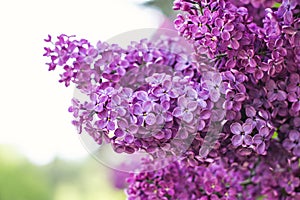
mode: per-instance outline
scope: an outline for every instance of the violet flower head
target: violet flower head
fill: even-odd
[[[300,157],[300,134],[299,132],[295,130],[291,130],[288,135],[288,136],[283,142],[283,146],[288,150],[292,151],[292,152],[295,156]]]
[[[247,123],[241,124],[237,122],[233,122],[235,123],[231,124],[230,128],[231,132],[235,135],[232,138],[232,144],[235,146],[239,146],[243,144],[250,145],[252,144],[252,139],[251,134],[253,129],[252,124]]]
[[[253,143],[257,145],[256,147],[256,151],[260,154],[264,154],[266,150],[266,141],[267,143],[272,136],[270,131],[268,127],[262,127],[261,129],[260,127],[259,133],[254,136],[253,139]]]
[[[192,121],[194,117],[194,112],[197,108],[198,107],[198,103],[196,101],[192,101],[183,96],[179,96],[177,104],[179,105],[173,110],[173,115],[174,117],[183,118],[181,119],[188,123],[192,122]]]

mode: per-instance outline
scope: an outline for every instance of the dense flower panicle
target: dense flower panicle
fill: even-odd
[[[174,22],[176,27],[181,35],[192,42],[200,54],[208,52],[211,58],[219,60],[217,67],[223,74],[222,78],[225,85],[225,99],[226,119],[236,123],[240,121],[247,123],[251,122],[254,127],[248,136],[255,139],[249,147],[255,149],[259,154],[264,154],[273,133],[278,126],[289,119],[299,116],[299,110],[298,91],[294,90],[296,84],[290,83],[298,80],[295,74],[299,74],[299,62],[295,53],[295,48],[299,48],[299,42],[295,44],[295,40],[290,38],[292,34],[294,38],[299,36],[293,27],[298,24],[299,18],[294,17],[299,11],[299,1],[285,1],[280,4],[270,1],[240,1],[242,2],[220,1],[216,4],[214,0],[209,2],[203,1],[187,1],[183,0],[174,2],[174,9],[183,11]],[[257,9],[266,8],[262,16],[258,19],[254,19],[251,13],[249,13],[250,7]],[[241,137],[228,129],[227,134],[232,134],[232,142],[237,146],[241,146]],[[254,110],[262,110],[259,112],[252,112],[251,116],[246,116],[243,114],[249,106],[254,106]],[[296,61],[291,65],[296,67],[288,67],[287,62],[292,60]],[[291,76],[296,77],[291,81],[285,78]],[[266,127],[261,135],[260,130],[262,126]],[[292,30],[289,34],[285,30]]]
[[[65,62],[56,64],[72,71],[72,77],[66,83],[67,87],[72,80],[76,85],[80,92],[88,96],[89,101],[81,102],[75,98],[69,110],[76,119],[72,123],[78,127],[79,133],[86,131],[101,145],[104,140],[110,142],[118,153],[124,152],[131,153],[142,149],[148,152],[158,151],[166,142],[171,144],[170,149],[179,148],[183,145],[187,148],[192,139],[197,134],[199,123],[202,131],[208,124],[209,118],[205,117],[211,108],[208,107],[210,100],[215,101],[218,91],[210,91],[205,84],[200,88],[194,87],[202,84],[197,76],[201,75],[197,69],[192,57],[188,58],[184,56],[184,51],[177,48],[171,50],[172,38],[167,44],[160,41],[154,42],[143,40],[132,44],[125,49],[115,46],[111,46],[99,42],[95,48],[87,42],[89,47],[84,50],[79,46],[77,40],[72,40],[67,36],[61,36],[72,48],[64,47],[69,53],[75,47],[86,53],[73,58],[73,67],[64,67]],[[60,40],[54,44],[57,50],[64,44]],[[204,92],[208,95],[200,96],[199,92]],[[220,84],[221,78],[216,84]],[[177,142],[171,142],[174,138]],[[80,67],[75,70],[75,66]]]
[[[202,164],[197,166],[190,166],[181,161],[177,161],[162,169],[152,172],[142,172],[132,175],[127,179],[129,186],[126,191],[129,199],[219,199],[242,200],[246,199],[250,200],[262,198],[267,200],[278,199],[297,199],[300,193],[294,190],[300,186],[299,177],[299,171],[295,174],[291,173],[292,164],[286,164],[286,151],[276,145],[272,146],[275,154],[267,157],[260,156],[247,159],[241,157],[237,157],[231,152],[227,152],[224,158],[211,163]],[[274,163],[275,159],[278,162]],[[231,160],[226,158],[233,158]],[[238,160],[239,164],[236,163]]]
[[[128,199],[136,199],[145,200],[151,199],[155,200],[162,199],[180,199],[184,200],[203,199],[238,199],[238,197],[242,191],[242,186],[240,184],[244,178],[234,170],[230,171],[226,170],[221,164],[212,164],[208,166],[202,166],[190,167],[185,165],[180,162],[174,162],[167,167],[158,171],[152,172],[143,172],[133,175],[129,179],[128,177],[129,188],[127,189]]]
[[[60,35],[55,42],[50,35],[45,41],[53,46],[45,48],[45,55],[51,61],[47,64],[50,71],[60,67],[64,70],[59,79],[68,87],[72,81],[81,93],[87,96],[86,102],[74,98],[69,109],[75,119],[72,123],[78,128],[79,133],[85,131],[100,145],[104,142],[111,144],[115,152],[132,154],[141,150],[147,152],[156,163],[155,158],[174,159],[173,155],[179,155],[176,161],[162,168],[153,169],[145,163],[145,169],[136,174],[132,174],[128,180],[129,187],[126,191],[129,199],[149,200],[194,199],[206,200],[211,199],[245,200],[268,199],[300,199],[300,30],[300,0],[238,0],[175,0],[173,9],[181,12],[174,21],[174,25],[180,35],[194,46],[195,52],[186,51],[184,47],[180,47],[177,39],[168,37],[155,41],[144,39],[138,42],[133,42],[126,48],[101,42],[94,46],[84,39],[76,40],[74,36]]]

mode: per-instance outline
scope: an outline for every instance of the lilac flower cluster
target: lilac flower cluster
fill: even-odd
[[[81,93],[87,96],[90,100],[82,102],[76,98],[72,100],[72,106],[68,109],[75,117],[73,124],[78,128],[79,132],[86,131],[98,144],[102,144],[103,140],[112,144],[114,150],[118,153],[133,153],[140,150],[144,150],[149,153],[167,152],[172,153],[177,152],[183,152],[187,149],[199,130],[208,126],[208,121],[211,109],[210,103],[215,97],[209,90],[207,85],[198,80],[201,74],[192,58],[188,58],[178,46],[172,50],[171,46],[176,44],[176,40],[169,39],[169,42],[160,40],[153,42],[146,40],[134,42],[124,50],[117,46],[99,42],[95,47],[85,40],[78,41],[66,35],[60,35],[53,49],[47,48],[45,56],[50,57],[51,61],[49,70],[54,70],[56,66],[61,66],[66,71],[61,74],[60,82],[64,82],[67,87],[72,80]],[[49,36],[48,42],[53,42]],[[200,122],[201,127],[197,128]]]
[[[270,152],[267,156],[255,156],[247,157],[237,154],[237,152],[229,150],[223,152],[222,156],[214,159],[208,159],[200,164],[193,166],[181,161],[176,161],[164,168],[154,171],[144,171],[131,175],[127,180],[129,187],[126,191],[129,199],[137,199],[141,200],[145,199],[161,200],[178,199],[187,200],[194,199],[207,200],[211,199],[216,200],[254,200],[259,199],[270,200],[281,199],[294,200],[300,198],[299,188],[300,182],[299,160],[293,157],[292,159],[280,143],[271,143]]]
[[[293,120],[299,116],[299,66],[299,33],[296,29],[299,25],[299,0],[282,1],[280,8],[272,7],[273,3],[256,1],[241,4],[228,1],[188,1],[180,0],[174,2],[174,9],[183,11],[187,14],[179,14],[175,21],[175,25],[181,35],[188,39],[195,46],[198,54],[208,53],[211,58],[217,60],[215,66],[222,73],[225,86],[226,101],[224,105],[227,111],[226,118],[229,122],[226,134],[232,134],[232,144],[237,147],[241,146],[253,149],[260,154],[265,154],[273,134],[277,129],[281,143],[284,140],[288,150],[292,150],[294,155],[299,156],[293,149],[295,145],[287,145],[296,140],[299,131],[296,126],[292,127],[292,133],[281,131],[281,125]],[[264,17],[261,21],[262,27],[254,21],[253,17],[243,5],[249,3],[257,9],[261,3],[266,7]]]
[[[88,100],[73,99],[70,109],[75,119],[73,123],[80,132],[86,131],[100,146],[103,142],[111,144],[115,152],[132,154],[141,151],[147,152],[152,161],[159,157],[173,162],[163,168],[151,168],[148,162],[144,162],[144,170],[129,176],[127,194],[129,199],[166,199],[201,199],[244,199],[248,200],[265,199],[300,199],[300,30],[300,0],[275,0],[175,0],[173,9],[181,11],[173,22],[180,35],[194,47],[194,52],[187,51],[176,39],[169,37],[155,41],[145,39],[138,42],[133,42],[126,48],[101,42],[94,46],[84,39],[78,41],[72,36],[60,35],[54,43],[50,35],[46,41],[53,47],[46,47],[44,56],[49,57],[49,71],[61,66],[64,70],[59,79],[68,87],[72,81],[82,94],[86,95]]]
[[[242,192],[244,188],[240,184],[244,178],[235,170],[227,171],[222,164],[214,163],[208,166],[199,166],[193,167],[184,165],[179,162],[174,162],[165,168],[154,172],[143,172],[133,175],[127,180],[131,187],[127,190],[128,198],[130,200],[166,200],[172,199],[191,200],[225,199],[223,200],[232,199],[236,199]]]

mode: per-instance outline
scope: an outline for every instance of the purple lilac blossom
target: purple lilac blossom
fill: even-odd
[[[165,156],[180,151],[184,151],[178,160],[164,168],[132,174],[128,180],[129,186],[126,191],[129,199],[208,199],[244,199],[248,200],[265,199],[300,199],[300,82],[300,4],[299,0],[241,0],[237,1],[223,0],[175,0],[173,9],[182,11],[174,21],[175,27],[181,36],[191,43],[195,49],[194,56],[179,49],[175,54],[170,48],[177,43],[170,39],[165,39],[157,43],[146,40],[134,42],[126,49],[100,42],[94,47],[86,39],[76,40],[74,36],[60,35],[54,43],[51,36],[44,40],[53,47],[46,47],[44,56],[49,57],[48,67],[51,72],[61,66],[64,71],[60,76],[60,82],[68,86],[72,83],[91,99],[83,102],[73,98],[70,109],[75,119],[72,123],[77,127],[80,133],[85,130],[99,144],[106,140],[112,144],[116,152],[133,153],[141,149],[159,155]],[[218,137],[209,136],[209,132],[215,125],[216,118],[222,120],[222,129],[218,130]],[[211,69],[222,76],[210,76],[205,73]],[[206,62],[200,59],[204,56],[213,62]],[[162,147],[163,151],[155,151],[156,147]],[[218,112],[223,117],[217,118]]]

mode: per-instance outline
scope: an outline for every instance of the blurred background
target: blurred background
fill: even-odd
[[[89,155],[82,145],[75,129],[71,124],[72,116],[67,110],[70,105],[73,94],[74,88],[66,88],[57,82],[59,78],[57,73],[49,73],[43,57],[44,38],[49,34],[55,36],[63,33],[87,39],[94,45],[99,40],[105,41],[114,36],[124,32],[142,28],[156,28],[165,22],[166,16],[172,17],[171,7],[173,0],[156,0],[152,1],[140,0],[88,0],[84,1],[72,0],[31,0],[23,1],[19,0],[9,1],[0,0],[0,65],[1,69],[0,78],[0,87],[1,91],[0,106],[0,199],[5,200],[92,200],[101,199],[106,200],[119,200],[126,198],[123,190],[124,186],[124,174],[114,173],[108,168],[100,164]]]

